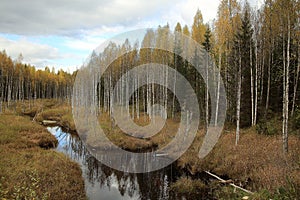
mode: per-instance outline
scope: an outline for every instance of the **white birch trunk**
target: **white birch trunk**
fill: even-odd
[[[284,152],[288,152],[288,122],[289,114],[288,116],[289,106],[289,74],[290,56],[290,20],[288,15],[288,36],[287,53],[287,61],[285,75],[286,76],[285,81],[287,81],[283,84],[285,84],[285,107],[284,105],[285,113],[285,119],[284,117],[285,123],[284,122],[285,127],[284,129],[285,131],[283,134],[283,148]]]
[[[283,35],[282,58],[283,56],[283,95],[282,99],[283,103],[282,114],[282,131],[283,147],[283,151],[285,151],[285,144],[286,126],[285,127],[286,119],[286,97],[285,99],[286,91],[286,66],[285,49],[285,39]]]
[[[166,119],[167,119],[167,116],[164,115],[167,114],[168,107],[167,102],[168,104],[168,88],[166,87],[168,84],[168,68],[166,68],[166,72],[165,77],[166,75],[165,82],[165,91],[164,89],[165,93],[164,97],[165,99],[163,100],[165,100],[164,104],[166,111],[165,113],[163,110],[163,118]]]
[[[256,56],[255,63],[255,96],[254,111],[254,118],[253,125],[256,125],[257,121],[257,112],[258,96],[258,52],[257,41],[256,39],[255,55]]]
[[[206,96],[205,94],[206,100],[205,99],[206,104],[206,132],[207,134],[209,123],[209,98],[208,83],[208,53],[209,52],[205,51],[205,62],[206,78]],[[217,111],[216,113],[216,117],[218,115]],[[217,123],[215,119],[215,121],[215,126]]]
[[[219,66],[219,70],[217,84],[217,90],[216,105],[215,120],[215,124],[213,125],[217,126],[218,120],[218,115],[219,105],[220,89],[221,68],[222,63],[221,58],[222,60],[221,46],[219,49],[219,61],[218,59]]]
[[[293,118],[294,113],[295,105],[296,98],[298,85],[299,76],[300,68],[300,41],[298,41],[298,65],[297,67],[295,81],[294,86],[293,97],[292,104],[291,115]]]
[[[8,88],[7,101],[7,107],[11,106],[10,105],[11,97],[11,92],[12,94],[11,89],[11,82],[9,79],[8,84]]]
[[[261,77],[260,80],[261,80],[260,83],[260,105],[262,105],[263,99],[264,83],[264,74],[265,62],[264,55],[265,57],[265,52],[262,48],[263,53],[262,51],[262,63],[260,69],[261,69],[260,76]]]
[[[140,116],[138,115],[140,115],[139,108],[139,87],[138,89],[139,81],[139,74],[136,74],[136,87],[134,88],[137,88],[136,93],[136,112],[137,118],[138,120]]]
[[[175,54],[174,56],[175,64],[174,62],[175,70],[175,75],[174,80],[173,89],[174,93],[173,91],[172,107],[172,119],[174,119],[175,105],[175,93],[176,89],[177,73],[177,54]]]
[[[241,61],[240,48],[239,50],[239,61],[238,78],[238,83],[237,100],[237,117],[236,121],[237,125],[236,130],[236,138],[235,145],[237,145],[239,140],[240,134],[240,109],[241,93],[241,63],[242,65]]]
[[[252,46],[250,41],[250,72],[251,84],[250,82],[251,86],[250,85],[251,89],[251,124],[253,127],[254,123],[254,87],[253,80],[254,82],[253,77],[253,68],[252,53]]]
[[[147,114],[150,118],[150,80],[149,82],[150,78],[149,71],[147,68],[147,78],[146,93],[146,102],[145,100],[146,104],[146,108],[147,106],[146,112],[147,110]],[[147,58],[146,59],[148,63],[148,52],[147,54]]]
[[[151,105],[154,105],[155,99],[155,89],[154,80],[154,76],[152,73],[152,82],[151,86],[152,84],[151,90],[152,88],[151,95],[152,101]],[[155,111],[151,110],[151,114],[149,115],[151,115],[151,119],[155,120],[153,119],[155,119],[154,116],[154,112]],[[155,121],[154,122],[155,124]]]

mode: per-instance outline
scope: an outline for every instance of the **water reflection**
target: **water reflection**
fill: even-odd
[[[143,200],[154,199],[171,199],[169,189],[169,184],[172,180],[173,175],[172,167],[168,167],[161,170],[149,173],[137,174],[126,173],[112,169],[98,162],[94,157],[90,155],[78,136],[66,133],[59,127],[48,127],[48,129],[57,139],[59,141],[57,150],[67,155],[75,161],[79,163],[82,169],[87,195],[90,200],[97,199],[114,200],[123,199],[121,200],[132,199],[139,199]]]

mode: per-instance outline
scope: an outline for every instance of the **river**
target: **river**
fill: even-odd
[[[125,173],[110,168],[102,164],[93,157],[89,153],[81,141],[79,137],[74,134],[66,133],[59,127],[47,127],[48,131],[56,137],[58,141],[57,151],[62,152],[80,165],[85,183],[86,194],[90,200],[131,200],[138,199],[142,200],[171,199],[176,199],[175,194],[170,192],[170,183],[176,180],[176,174],[172,167],[172,166],[167,167],[158,171],[140,174]]]

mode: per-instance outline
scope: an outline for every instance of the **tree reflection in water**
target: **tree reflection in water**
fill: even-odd
[[[172,199],[169,195],[169,184],[172,180],[174,176],[172,173],[172,166],[154,172],[137,174],[127,173],[115,170],[104,165],[91,156],[77,135],[67,133],[63,131],[58,127],[49,127],[48,130],[54,135],[55,135],[59,142],[57,150],[67,155],[72,159],[80,164],[83,172],[83,176],[85,180],[86,191],[89,199],[143,199]]]

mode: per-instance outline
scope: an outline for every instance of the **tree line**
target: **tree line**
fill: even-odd
[[[123,74],[138,65],[151,62],[165,64],[172,67],[188,79],[194,90],[200,103],[201,119],[205,119],[206,126],[210,118],[214,118],[216,126],[218,121],[217,116],[220,99],[219,84],[222,79],[226,88],[227,100],[227,107],[226,122],[236,123],[236,143],[238,143],[240,128],[254,126],[258,123],[263,124],[275,115],[282,114],[282,123],[283,147],[284,151],[288,151],[288,130],[289,118],[299,114],[299,90],[300,48],[300,2],[293,0],[266,0],[260,8],[253,8],[246,2],[239,2],[235,0],[222,0],[219,5],[217,18],[209,24],[204,24],[202,15],[199,9],[196,14],[191,29],[188,25],[183,26],[178,22],[173,32],[168,25],[160,26],[155,30],[149,29],[140,45],[137,41],[132,46],[127,39],[121,46],[111,42],[101,54],[92,53],[93,62],[98,62],[98,66],[106,65],[110,59],[116,55],[122,56],[110,64],[102,77],[94,77],[95,101],[99,107],[105,111],[111,112],[112,102],[111,98],[114,87]],[[147,84],[135,92],[131,97],[131,114],[138,116],[141,109],[151,116],[151,105],[158,102],[168,108],[168,117],[173,117],[180,109],[175,97],[167,88],[154,84]],[[197,52],[192,44],[185,43],[181,37],[177,38],[177,33],[181,33],[191,38],[200,44],[208,52],[214,61],[213,67],[219,68],[220,76],[216,74],[211,77],[203,77],[192,67],[204,61],[200,59],[201,52]],[[212,103],[210,99],[204,78],[214,79],[216,89],[215,96],[217,108],[213,113],[209,109]],[[139,77],[126,81],[127,85],[119,85],[119,96],[128,96],[127,89],[138,83]],[[182,59],[181,52],[187,52],[192,59],[192,63]],[[175,53],[163,51],[160,47],[171,47]],[[161,71],[161,77],[167,79],[169,71]],[[144,77],[151,82],[151,73]],[[148,46],[156,47],[156,49],[143,48]]]
[[[216,19],[205,25],[200,9],[196,13],[192,26],[177,24],[174,30],[170,30],[170,25],[160,26],[155,30],[149,29],[140,43],[135,41],[132,45],[128,39],[121,45],[111,42],[100,55],[93,51],[91,62],[96,62],[99,66],[110,65],[101,77],[99,72],[88,78],[93,81],[92,92],[94,98],[90,100],[99,107],[99,111],[112,112],[112,95],[114,87],[123,74],[136,66],[150,62],[168,65],[187,78],[197,95],[199,102],[201,119],[205,119],[204,124],[208,125],[209,119],[213,118],[216,126],[218,122],[218,106],[221,102],[220,83],[223,79],[227,97],[227,105],[226,122],[236,123],[236,143],[238,143],[240,128],[254,126],[258,123],[263,123],[280,113],[282,120],[283,150],[288,151],[288,126],[290,119],[300,115],[299,102],[300,40],[300,2],[295,0],[266,0],[260,8],[253,8],[246,2],[240,2],[236,0],[221,0]],[[72,86],[76,72],[72,75],[61,71],[56,74],[48,69],[44,71],[38,70],[31,66],[14,62],[2,52],[0,61],[1,93],[1,102],[19,99],[52,98],[71,97],[71,86]],[[153,111],[150,105],[159,103],[167,107],[167,117],[175,118],[180,108],[177,100],[170,90],[160,85],[154,84],[148,84],[138,89],[134,94],[129,97],[129,87],[137,85],[140,78],[138,74],[134,79],[124,81],[117,89],[117,96],[131,99],[129,104],[132,116],[140,117],[143,111],[151,117]],[[191,38],[203,46],[214,61],[212,68],[217,68],[221,73],[217,75],[203,77],[192,67],[204,61],[198,58],[204,53],[198,50],[192,45],[187,43],[182,37],[178,37],[178,32]],[[209,79],[215,83],[215,94],[209,94],[205,82]],[[160,73],[162,79],[167,83],[168,72],[167,70]],[[182,59],[181,53],[186,53],[191,57],[192,62]],[[144,78],[150,83],[153,78],[149,72]],[[174,53],[161,50],[159,47],[172,48]],[[217,104],[213,114],[210,108],[212,103]],[[110,58],[121,55],[110,64]],[[211,95],[215,96],[216,102],[211,102]],[[157,47],[156,49],[144,48],[149,46]]]
[[[4,49],[0,54],[0,113],[1,113],[3,106],[10,106],[13,102],[26,100],[33,101],[37,99],[44,98],[69,99],[71,98],[72,91],[72,87],[75,77],[75,73],[71,74],[60,70],[56,73],[55,72],[54,67],[51,72],[49,67],[45,67],[45,70],[37,69],[31,65],[22,63],[22,53],[16,60],[12,60],[6,53]],[[2,103],[5,102],[5,105]]]

